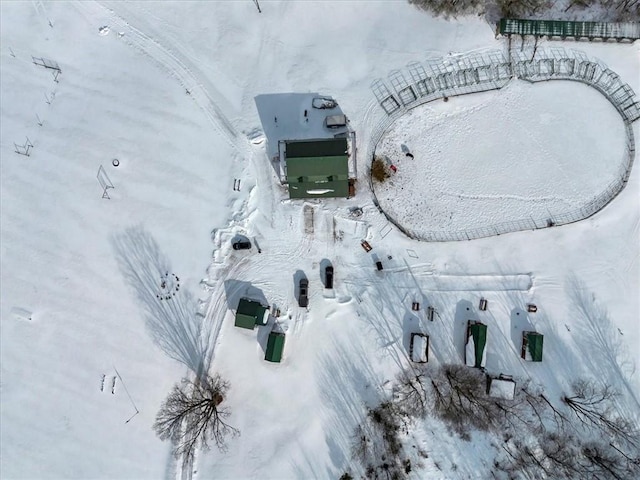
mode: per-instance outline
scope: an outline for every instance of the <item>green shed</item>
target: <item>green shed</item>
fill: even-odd
[[[258,302],[247,298],[241,298],[236,311],[235,322],[235,326],[248,329],[254,329],[255,325],[266,325],[266,315],[267,308],[262,305]]]
[[[348,153],[347,138],[338,138],[285,141],[286,174],[290,198],[346,197],[349,195],[348,161]]]
[[[269,334],[265,356],[265,360],[278,363],[281,361],[284,347],[285,339],[285,334],[281,332],[275,332],[273,331]]]
[[[543,350],[543,335],[533,331],[529,331],[527,332],[523,332],[523,338],[521,354],[521,358],[529,361],[538,362],[542,362]]]
[[[484,367],[486,362],[486,352],[485,352],[487,333],[487,326],[481,322],[469,320],[467,330],[467,343],[465,349],[465,362],[468,366],[472,366],[476,368]]]

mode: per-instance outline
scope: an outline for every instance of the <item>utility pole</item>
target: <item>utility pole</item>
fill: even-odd
[[[253,0],[255,5],[256,5],[258,12],[261,13],[260,4],[259,6],[259,1],[257,0]]]

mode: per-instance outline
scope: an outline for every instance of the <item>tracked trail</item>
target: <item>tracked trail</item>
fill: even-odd
[[[249,151],[248,143],[240,136],[231,122],[226,116],[218,104],[224,103],[224,98],[210,81],[200,72],[194,62],[183,52],[177,49],[166,46],[166,41],[159,37],[153,38],[146,33],[154,30],[147,23],[144,17],[135,12],[134,7],[122,2],[92,2],[76,1],[73,5],[87,18],[95,17],[101,10],[109,15],[113,27],[124,34],[122,40],[146,56],[177,80],[184,89],[189,91],[191,96],[210,122],[230,146],[243,155]]]
[[[156,34],[144,17],[136,12],[134,7],[124,3],[75,1],[74,5],[89,22],[107,13],[112,28],[122,33],[121,39],[144,55],[178,81],[204,114],[208,121],[231,148],[243,158],[251,158],[253,153],[247,140],[239,134],[220,106],[226,100],[215,87],[199,70],[193,60],[177,47],[169,48],[166,40]],[[211,293],[204,317],[201,341],[203,345],[207,345],[205,361],[210,364],[215,357],[215,349],[225,316],[224,302],[226,297],[223,282],[218,282]],[[184,457],[177,460],[176,472],[170,467],[169,477],[175,475],[178,480],[191,480],[193,476],[195,458]],[[246,268],[246,262],[242,260],[232,265],[226,265],[217,273],[227,276],[236,275]],[[150,37],[151,32],[156,38]]]

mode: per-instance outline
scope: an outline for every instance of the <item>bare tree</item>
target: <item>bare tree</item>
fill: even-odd
[[[194,381],[185,378],[180,384],[176,384],[158,412],[153,428],[162,440],[170,439],[174,444],[174,452],[176,456],[183,455],[192,459],[198,446],[208,450],[211,441],[221,450],[226,450],[226,440],[228,436],[237,436],[240,432],[225,421],[231,413],[228,408],[221,405],[229,388],[229,383],[216,374]]]
[[[613,409],[612,402],[620,395],[609,384],[597,385],[593,381],[579,380],[573,384],[573,395],[563,395],[562,400],[576,416],[585,427],[595,427],[621,441],[626,442],[635,447],[639,445],[639,433],[633,423],[612,413]]]
[[[397,378],[397,383],[395,389],[395,402],[399,409],[410,417],[421,417],[426,414],[428,405],[428,392],[424,385],[428,379],[425,368],[417,367],[410,369],[405,369],[401,371]]]
[[[435,412],[456,431],[466,438],[471,429],[488,430],[495,425],[496,417],[496,401],[485,394],[485,375],[479,370],[460,365],[444,365],[431,376],[431,384],[433,395]]]

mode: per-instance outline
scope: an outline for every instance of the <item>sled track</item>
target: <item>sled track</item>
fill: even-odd
[[[126,33],[121,39],[148,57],[173,77],[177,79],[183,88],[189,91],[190,95],[211,123],[230,146],[240,153],[245,154],[249,145],[239,145],[239,136],[235,129],[214,100],[209,92],[216,92],[215,88],[201,75],[196,75],[197,68],[185,55],[180,52],[173,51],[163,45],[160,40],[153,39],[138,28],[134,27],[128,20],[116,12],[116,10],[129,14],[140,28],[146,28],[145,22],[132,12],[125,3],[117,3],[112,6],[109,2],[95,2],[99,7],[108,12],[116,30]],[[88,6],[85,2],[79,1],[75,3],[79,10],[87,12]]]

